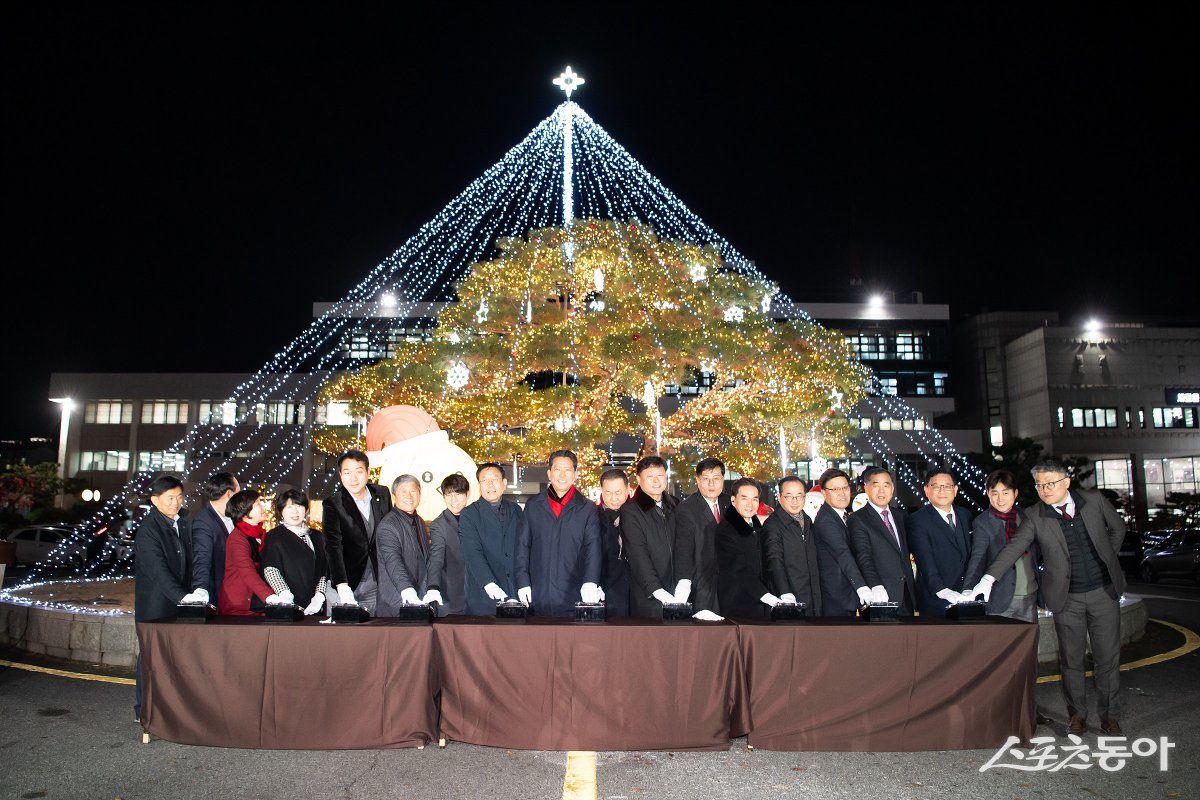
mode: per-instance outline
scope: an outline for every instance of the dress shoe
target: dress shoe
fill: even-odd
[[[1036,715],[1036,725],[1041,726],[1051,725],[1053,723],[1053,719],[1039,712]]]
[[[1087,732],[1087,725],[1084,717],[1077,715],[1072,715],[1068,724],[1067,731],[1069,734],[1082,735]]]
[[[1122,736],[1123,732],[1116,719],[1110,718],[1102,721],[1100,728],[1103,733],[1112,736]]]

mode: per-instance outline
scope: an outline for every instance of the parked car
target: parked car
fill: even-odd
[[[1142,534],[1142,541],[1145,552],[1147,553],[1161,549],[1164,542],[1172,535],[1178,532],[1177,529],[1159,529],[1157,530],[1147,531]]]
[[[1183,530],[1175,532],[1163,542],[1158,550],[1148,551],[1142,563],[1140,572],[1143,579],[1149,582],[1157,581],[1161,577],[1189,578],[1200,583],[1200,530]]]
[[[92,561],[111,562],[123,558],[132,551],[132,540],[122,534],[110,537],[106,529],[101,529],[86,541],[77,537],[71,528],[61,525],[34,525],[15,529],[6,536],[7,541],[15,545],[15,564],[30,565],[43,561],[66,540],[65,550],[58,557],[64,558],[70,566],[81,567]]]
[[[1126,532],[1118,553],[1120,565],[1125,573],[1132,575],[1137,573],[1144,556],[1142,536],[1131,528]]]

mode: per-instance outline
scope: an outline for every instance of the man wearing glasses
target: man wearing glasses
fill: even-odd
[[[813,522],[814,539],[816,544],[823,616],[854,617],[859,606],[872,602],[872,593],[862,576],[849,544],[847,521],[852,494],[849,476],[841,469],[827,469],[818,480],[825,502],[817,512]]]
[[[1039,582],[1045,604],[1052,613],[1058,641],[1063,690],[1070,719],[1067,731],[1078,736],[1086,732],[1088,711],[1085,690],[1085,653],[1089,636],[1092,649],[1101,733],[1111,736],[1123,735],[1117,719],[1119,713],[1120,597],[1126,585],[1117,554],[1127,528],[1110,503],[1098,492],[1073,488],[1064,466],[1058,461],[1047,459],[1033,467],[1032,472],[1041,503],[1030,510],[1025,520],[970,593],[989,598],[993,586],[1036,540],[1043,560],[1043,572]]]
[[[718,576],[715,537],[716,527],[730,508],[730,497],[725,491],[725,465],[718,458],[708,457],[698,462],[695,468],[697,491],[681,502],[672,518],[674,533],[674,569],[677,582],[674,594],[675,602],[687,602],[690,598],[694,608],[720,614],[718,595]]]
[[[967,565],[972,549],[970,517],[965,510],[957,508],[953,502],[959,490],[953,475],[946,470],[934,469],[927,477],[924,492],[930,504],[913,513],[908,520],[909,541],[917,566],[917,595],[918,609],[923,616],[945,617],[948,606],[957,600],[963,588]]]

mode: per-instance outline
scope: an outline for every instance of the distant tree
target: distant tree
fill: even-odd
[[[17,464],[11,466],[0,475],[0,509],[23,513],[27,513],[36,508],[47,508],[52,506],[56,495],[64,490],[65,484],[58,474],[59,466],[54,463],[43,463],[35,465]]]
[[[1010,439],[1000,446],[993,446],[988,454],[971,453],[966,456],[987,474],[996,469],[1009,469],[1016,478],[1020,506],[1029,506],[1038,500],[1031,471],[1035,464],[1047,457],[1044,446],[1031,439],[1018,437]],[[1087,457],[1079,456],[1060,456],[1059,458],[1072,478],[1072,485],[1080,486],[1094,475],[1095,469]]]

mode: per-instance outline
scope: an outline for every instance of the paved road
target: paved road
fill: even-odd
[[[140,727],[131,720],[131,687],[56,677],[0,667],[0,799],[21,798],[146,800],[152,798],[321,798],[325,800],[392,798],[561,798],[567,754],[496,750],[452,743],[447,750],[342,752],[268,752],[182,746],[160,741],[140,745]],[[1165,800],[1200,796],[1200,656],[1200,651],[1123,674],[1123,724],[1130,737],[1166,737],[1175,743],[1168,772],[1160,772],[1157,757],[1136,758],[1118,772],[1064,769],[1058,772],[977,771],[994,753],[987,751],[906,754],[794,753],[747,752],[743,739],[722,753],[600,753],[597,758],[598,798],[641,800],[653,798],[854,798],[858,800],[1036,798],[1153,798]],[[1200,631],[1200,588],[1184,583],[1133,586],[1130,592],[1146,594],[1152,616]],[[1039,705],[1062,717],[1058,683],[1039,684]],[[1084,740],[1095,747],[1094,733]]]

